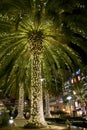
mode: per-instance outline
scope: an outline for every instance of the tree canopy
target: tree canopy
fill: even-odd
[[[83,52],[86,57],[87,55],[87,17],[86,19],[87,13],[87,4],[86,0],[80,1],[82,0],[69,0],[71,1],[63,0],[9,0],[4,0],[0,1],[0,73],[1,87],[6,86],[8,91],[12,86],[17,86],[20,80],[24,80],[25,86],[29,86],[30,85],[31,73],[30,69],[31,67],[30,62],[31,64],[31,58],[33,51],[34,50],[38,51],[42,49],[41,53],[42,78],[44,78],[48,87],[52,89],[52,83],[56,85],[57,86],[62,84],[63,76],[65,72],[64,70],[69,70],[67,71],[71,72],[75,69],[79,68],[82,63],[81,60],[85,62],[86,63],[84,59],[83,58]],[[39,46],[38,47],[37,42],[41,41]],[[34,44],[32,47],[31,42],[31,40]]]

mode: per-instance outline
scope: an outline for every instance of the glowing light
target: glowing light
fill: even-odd
[[[77,81],[76,78],[73,78],[74,83],[78,82]]]
[[[71,100],[72,98],[73,97],[69,96],[68,95],[67,100]]]
[[[42,78],[39,80],[42,82],[45,80]]]
[[[79,75],[78,77],[78,81],[82,80],[81,79]]]
[[[74,90],[73,92],[74,96],[76,93]]]
[[[13,124],[14,122],[13,117],[10,117],[9,122],[9,124]]]
[[[65,111],[65,108],[63,108],[63,111]]]

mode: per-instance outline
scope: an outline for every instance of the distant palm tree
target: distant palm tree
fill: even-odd
[[[27,62],[27,68],[25,72],[24,71],[20,73],[18,83],[27,81],[31,81],[30,83],[24,86],[24,88],[29,85],[30,92],[31,96],[31,116],[29,122],[34,125],[39,127],[47,125],[44,118],[43,111],[43,103],[42,88],[42,84],[41,79],[44,77],[47,83],[46,89],[50,90],[55,88],[50,83],[57,83],[55,90],[58,89],[58,83],[57,79],[63,80],[64,69],[67,69],[69,71],[73,71],[73,69],[77,69],[80,65],[81,61],[77,52],[77,48],[75,52],[75,47],[84,50],[85,54],[87,51],[87,45],[85,44],[87,40],[87,32],[86,28],[87,22],[86,14],[87,16],[86,4],[85,0],[83,2],[75,0],[74,1],[60,0],[9,0],[5,1],[3,0],[0,5],[0,61],[0,75],[3,87],[5,82],[8,90],[7,84],[12,82],[9,82],[11,78],[11,74],[12,72],[14,77],[16,74],[15,70],[15,66],[18,66],[18,73],[26,68],[26,64],[19,66],[19,62],[22,60],[21,58],[23,55],[23,62]],[[25,77],[21,79],[21,75],[25,75]],[[12,83],[12,90],[14,90]],[[13,81],[17,79],[15,77]],[[23,69],[22,68],[23,65]]]
[[[81,103],[85,102],[86,100],[85,95],[87,95],[87,93],[85,93],[84,89],[85,91],[85,88],[82,82],[79,82],[75,83],[72,87],[72,89],[75,93],[74,98],[75,96],[75,99]]]
[[[23,111],[24,113],[24,85],[21,81],[19,88],[19,94],[18,107],[18,113],[17,118],[21,119],[24,118]]]

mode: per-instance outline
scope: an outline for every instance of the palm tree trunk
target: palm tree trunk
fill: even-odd
[[[47,92],[45,92],[45,117],[47,118],[51,117],[50,109],[49,98],[49,93]]]
[[[19,85],[19,95],[18,108],[18,114],[16,118],[19,119],[23,119],[24,118],[23,114],[24,108],[24,86],[22,81]]]
[[[39,54],[38,53],[34,53],[32,57],[31,68],[31,116],[29,122],[32,123],[33,123],[33,125],[38,127],[42,127],[47,125],[44,118],[43,109],[43,99],[42,90],[41,75],[41,59]]]

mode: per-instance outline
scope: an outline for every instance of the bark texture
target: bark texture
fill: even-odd
[[[35,126],[40,127],[45,126],[47,125],[44,118],[43,107],[43,99],[42,90],[41,75],[41,62],[40,57],[39,55],[35,53],[32,57],[32,61],[31,72],[31,116],[29,120],[29,122],[34,124]]]
[[[23,114],[24,108],[24,87],[22,81],[19,85],[19,95],[18,108],[18,114],[16,118],[19,119],[23,119],[24,118]]]

